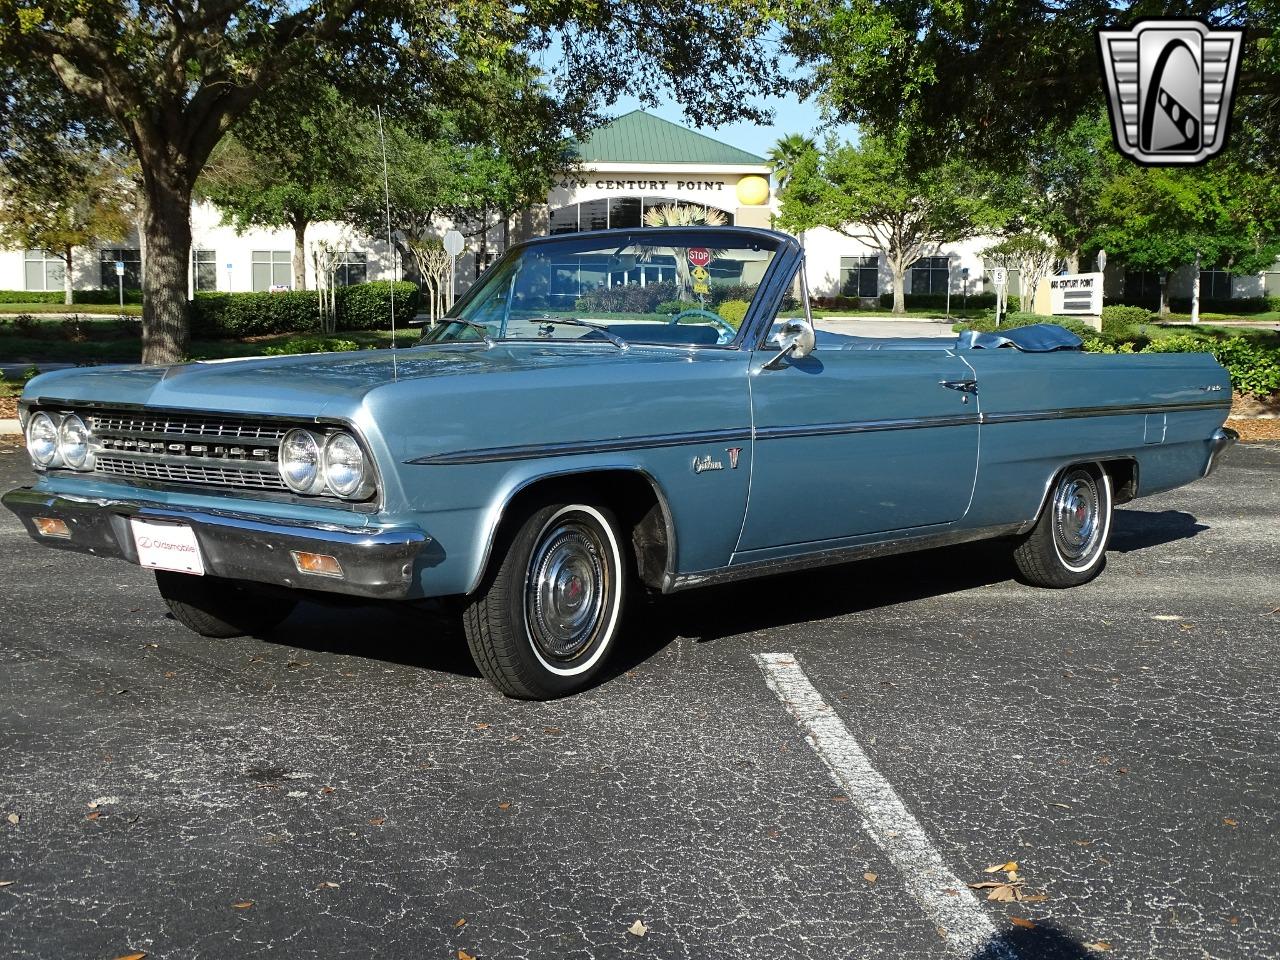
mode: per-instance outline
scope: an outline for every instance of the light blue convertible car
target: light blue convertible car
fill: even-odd
[[[150,566],[175,618],[206,637],[265,632],[282,622],[299,598],[448,599],[461,613],[476,665],[499,690],[514,697],[547,698],[577,690],[598,676],[637,596],[963,541],[1003,538],[1027,582],[1048,587],[1080,585],[1101,571],[1115,504],[1204,477],[1234,435],[1222,428],[1232,394],[1226,372],[1209,355],[1088,355],[1068,331],[1049,326],[953,339],[870,339],[813,332],[798,242],[775,232],[738,228],[645,228],[546,238],[513,247],[421,342],[410,349],[193,363],[173,367],[107,366],[49,373],[29,382],[20,412],[38,481],[3,497],[39,543]]]

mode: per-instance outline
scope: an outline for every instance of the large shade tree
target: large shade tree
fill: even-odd
[[[474,77],[528,58],[529,53],[559,42],[552,82],[576,124],[584,123],[583,97],[609,102],[627,89],[641,88],[649,100],[669,95],[694,104],[705,121],[714,123],[742,112],[740,91],[778,92],[791,82],[775,65],[776,47],[760,42],[770,32],[769,5],[760,0],[629,0],[608,4],[569,4],[559,0],[534,0],[517,6],[490,0],[99,0],[0,0],[0,64],[53,76],[75,109],[112,120],[138,159],[146,206],[143,222],[147,255],[144,271],[143,360],[173,363],[184,356],[188,337],[186,294],[191,243],[190,206],[195,183],[224,134],[260,97],[286,77],[324,65],[330,80],[352,96],[383,102],[424,94],[452,103]]]
[[[868,136],[855,145],[831,143],[823,154],[815,151],[800,157],[781,196],[780,226],[797,232],[823,226],[863,242],[883,255],[893,277],[893,313],[904,313],[906,271],[920,258],[937,254],[945,244],[958,242],[999,228],[1008,216],[991,179],[958,160],[920,166],[910,152],[906,137],[888,138]]]

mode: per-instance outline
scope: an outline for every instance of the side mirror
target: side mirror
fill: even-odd
[[[777,369],[784,358],[789,356],[794,359],[801,359],[813,353],[816,348],[816,336],[812,324],[806,319],[794,318],[783,322],[772,340],[779,348],[779,353],[764,365],[765,369]]]

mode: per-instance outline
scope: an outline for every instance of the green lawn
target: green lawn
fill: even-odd
[[[118,316],[122,312],[118,304],[86,304],[80,303],[69,305],[58,303],[0,303],[0,315],[41,314],[69,314]],[[124,304],[123,313],[130,316],[141,316],[142,306],[138,304]]]

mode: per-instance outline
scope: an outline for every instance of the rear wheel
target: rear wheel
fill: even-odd
[[[156,571],[156,581],[160,594],[176,620],[200,635],[215,638],[266,634],[280,624],[296,606],[296,600],[259,593],[236,581],[215,577]]]
[[[1035,527],[1014,551],[1014,560],[1024,580],[1033,585],[1055,588],[1062,588],[1080,585],[1095,578],[1105,565],[1105,552],[1111,531],[1113,504],[1111,481],[1106,471],[1096,465],[1080,465],[1065,469],[1055,481],[1044,509]]]
[[[534,507],[498,548],[505,550],[479,591],[468,599],[463,618],[469,648],[481,673],[504,695],[525,699],[548,699],[580,690],[600,674],[621,624],[628,570],[620,544],[616,517],[605,507],[584,502],[556,502]]]

